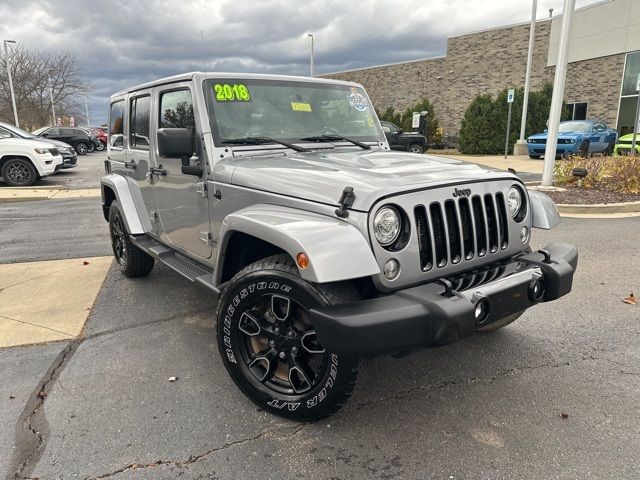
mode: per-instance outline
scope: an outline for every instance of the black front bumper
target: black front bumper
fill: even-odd
[[[73,154],[75,155],[63,155],[63,162],[62,167],[63,169],[72,168],[77,166],[77,155]]]
[[[398,353],[416,349],[449,344],[471,335],[479,328],[526,309],[540,302],[555,300],[570,292],[578,257],[577,248],[563,243],[554,243],[537,252],[520,255],[512,260],[521,266],[517,271],[488,283],[463,292],[453,291],[442,283],[432,283],[402,290],[390,295],[354,303],[324,307],[310,310],[319,341],[330,352],[360,355],[374,355]],[[488,316],[480,325],[476,319],[476,307],[480,301],[488,308]]]

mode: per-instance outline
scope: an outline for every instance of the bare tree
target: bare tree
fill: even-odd
[[[68,52],[44,52],[29,50],[20,44],[8,51],[18,114],[21,125],[28,129],[32,129],[52,124],[51,96],[55,106],[56,116],[83,116],[81,97],[89,92],[91,88],[90,84],[82,81],[80,64],[76,56]],[[0,120],[13,122],[13,118],[5,55],[3,50],[0,54]]]

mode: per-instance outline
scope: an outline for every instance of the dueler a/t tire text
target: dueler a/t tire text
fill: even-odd
[[[327,351],[318,343],[308,311],[311,307],[356,301],[360,297],[350,284],[311,284],[300,278],[297,268],[289,256],[283,254],[269,257],[251,264],[238,273],[229,281],[221,295],[216,311],[218,345],[223,362],[233,380],[244,393],[261,408],[277,415],[299,421],[310,421],[327,417],[341,408],[350,396],[357,376],[357,358]]]

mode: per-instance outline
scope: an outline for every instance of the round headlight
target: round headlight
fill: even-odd
[[[392,244],[399,236],[401,228],[401,220],[400,215],[394,207],[386,206],[380,209],[375,215],[373,222],[374,235],[376,239],[381,245],[386,246]]]
[[[511,187],[508,192],[507,197],[507,203],[509,211],[512,217],[516,217],[522,205],[522,194],[519,188],[515,187]]]

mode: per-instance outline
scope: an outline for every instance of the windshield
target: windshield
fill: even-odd
[[[385,140],[378,128],[373,108],[363,89],[346,85],[274,80],[240,79],[212,79],[204,82],[205,91],[214,139],[219,144],[239,144],[242,139],[261,137],[265,143],[264,139],[275,139],[289,142],[312,141],[341,141],[340,137],[346,137],[351,140],[376,142]]]
[[[591,124],[587,123],[579,122],[564,122],[559,124],[559,132],[589,132],[591,128]]]
[[[23,138],[34,138],[34,135],[16,126],[2,123],[0,126]]]

